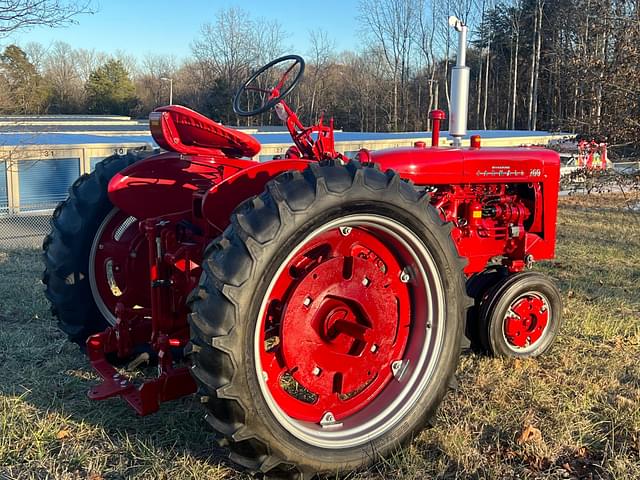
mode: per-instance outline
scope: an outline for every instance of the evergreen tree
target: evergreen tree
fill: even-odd
[[[24,51],[15,45],[9,45],[0,56],[0,89],[3,93],[0,99],[0,111],[9,114],[36,114],[43,113],[46,109],[49,93],[49,89],[45,82],[32,63],[28,59]]]
[[[123,64],[120,60],[112,59],[106,62],[91,73],[85,86],[88,112],[96,114],[107,114],[128,115],[136,106],[138,102],[135,92],[135,87],[129,76],[129,75]]]

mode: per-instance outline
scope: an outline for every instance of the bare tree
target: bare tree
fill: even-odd
[[[169,96],[169,85],[162,79],[171,78],[173,82],[177,70],[175,56],[151,53],[147,53],[143,58],[140,64],[139,73],[136,79],[136,84],[138,96],[141,100],[141,113],[145,114],[157,107],[161,105],[167,104]]]
[[[511,77],[512,81],[510,88],[511,90],[511,121],[510,128],[514,131],[516,123],[517,103],[518,68],[519,58],[520,35],[521,25],[522,9],[520,4],[521,0],[516,0],[510,11],[510,19],[512,31],[512,40],[513,44],[512,53],[512,64],[513,68]]]
[[[309,122],[316,122],[318,115],[318,99],[322,99],[325,93],[325,85],[327,77],[330,74],[329,67],[335,55],[335,42],[325,30],[315,30],[309,32],[310,50],[309,48],[308,57],[311,65],[307,68],[306,81],[310,86],[309,113]]]
[[[379,46],[391,77],[393,87],[392,100],[393,108],[390,122],[394,130],[398,130],[400,108],[404,110],[404,124],[406,128],[408,113],[405,107],[407,102],[407,87],[410,67],[411,51],[415,37],[416,20],[421,10],[421,2],[417,0],[360,0],[359,13],[359,20],[365,33],[370,36],[372,41]]]
[[[50,109],[54,112],[59,113],[74,113],[82,109],[84,97],[84,83],[80,77],[78,70],[77,52],[69,44],[62,42],[56,42],[50,49],[46,58],[44,70],[47,79],[52,89],[52,96]]]
[[[541,49],[543,9],[545,4],[545,0],[536,0],[534,12],[534,24],[531,60],[531,67],[529,89],[528,118],[528,130],[536,130],[537,126],[537,112],[538,96],[539,72]]]
[[[251,41],[253,46],[250,50],[253,55],[252,63],[255,65],[263,65],[274,59],[283,55],[286,49],[284,42],[289,36],[280,22],[276,20],[270,20],[263,18],[259,18],[252,22]]]
[[[124,50],[119,49],[111,56],[116,60],[120,61],[124,67],[128,75],[132,77],[138,75],[138,59],[134,56]]]
[[[91,0],[3,0],[0,4],[0,38],[18,30],[38,26],[58,27],[72,23],[77,15],[94,13]]]
[[[209,72],[212,77],[219,77],[231,84],[235,83],[246,74],[248,66],[252,64],[255,53],[252,43],[253,31],[250,14],[238,8],[217,11],[214,22],[202,24],[199,38],[192,43],[192,51],[195,57]]]
[[[77,70],[80,80],[84,83],[88,80],[90,75],[96,68],[107,60],[107,55],[102,52],[98,52],[93,49],[89,50],[85,49],[77,49],[75,52]]]
[[[434,6],[434,2],[424,2],[421,6],[418,19],[417,36],[416,42],[422,54],[426,67],[428,78],[428,104],[425,114],[438,106],[438,101],[439,83],[436,79],[437,59],[435,52],[435,35],[439,24],[442,20],[437,14]],[[427,115],[426,123],[428,129],[431,129],[431,121]],[[420,101],[418,107],[419,111],[417,115],[421,116]]]
[[[47,57],[49,54],[48,48],[37,42],[29,42],[24,45],[23,49],[27,55],[30,61],[36,68],[39,73],[43,73],[44,67]]]
[[[203,24],[199,36],[192,44],[192,51],[209,89],[214,89],[219,93],[213,101],[217,102],[214,109],[217,110],[217,115],[222,115],[227,123],[240,120],[230,111],[229,102],[222,105],[218,97],[231,98],[238,85],[248,74],[250,70],[260,63],[279,55],[283,49],[283,42],[287,35],[281,25],[275,20],[253,19],[249,12],[235,7],[218,11],[213,22]]]

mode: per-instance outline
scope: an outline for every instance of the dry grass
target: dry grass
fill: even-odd
[[[364,472],[351,473],[347,478],[448,478],[493,479],[516,478],[640,478],[640,294],[640,215],[623,210],[624,200],[614,196],[562,198],[560,215],[557,260],[538,267],[557,278],[563,292],[565,323],[554,350],[538,361],[507,361],[464,355],[458,373],[460,388],[446,398],[432,428],[424,430],[411,446]],[[199,407],[190,398],[164,405],[159,414],[139,419],[118,399],[93,404],[83,395],[94,378],[81,354],[63,338],[49,315],[39,279],[41,267],[37,251],[0,252],[0,478],[112,479],[131,478],[244,478],[226,463],[222,452],[215,448]]]

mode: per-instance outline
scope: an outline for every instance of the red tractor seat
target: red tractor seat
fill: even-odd
[[[252,157],[260,153],[261,145],[257,140],[249,135],[222,125],[187,107],[176,105],[171,105],[155,109],[149,116],[150,130],[155,141],[163,149],[186,154],[193,154],[210,155],[220,151],[231,157]]]

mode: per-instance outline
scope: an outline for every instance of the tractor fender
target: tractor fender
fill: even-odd
[[[232,212],[238,205],[247,199],[262,193],[267,182],[281,173],[292,170],[303,171],[313,160],[301,159],[288,159],[286,160],[275,160],[256,164],[237,172],[212,186],[205,195],[202,202],[202,216],[212,225],[223,231],[229,224]]]
[[[135,163],[115,174],[108,184],[108,196],[113,205],[139,220],[157,217],[177,212],[191,210],[193,205],[193,194],[197,191],[207,191],[213,186],[238,172],[258,164],[254,161],[230,158],[222,155],[216,156],[192,156],[171,152],[151,156]]]

